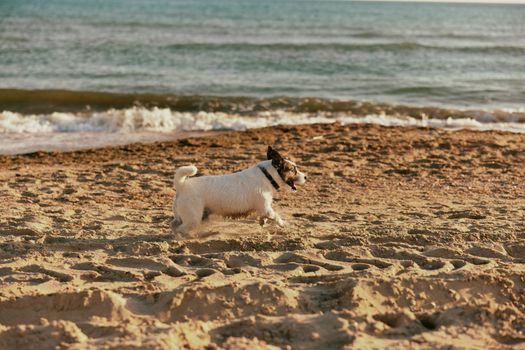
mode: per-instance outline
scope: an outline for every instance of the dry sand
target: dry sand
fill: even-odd
[[[271,349],[275,348],[312,349],[438,349],[474,349],[525,348],[525,134],[375,127],[371,125],[342,126],[334,124],[260,129],[150,145],[135,145],[69,153],[42,153],[0,158],[0,349],[180,349]],[[284,230],[273,226],[261,229],[255,219],[215,220],[200,230],[200,237],[181,241],[170,236],[172,180],[175,167],[194,162],[203,174],[219,174],[239,170],[262,160],[269,143],[294,158],[308,174],[310,182],[295,193],[282,192],[274,205],[289,223]]]

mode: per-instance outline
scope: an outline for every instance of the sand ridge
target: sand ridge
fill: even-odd
[[[253,348],[334,349],[414,348],[429,349],[451,346],[458,349],[525,348],[525,135],[493,132],[477,132],[335,124],[268,128],[146,145],[135,145],[67,153],[42,153],[0,158],[0,349],[24,349],[40,343],[40,348],[243,349]],[[173,172],[177,166],[194,163],[202,174],[220,174],[242,169],[263,159],[268,143],[292,157],[308,175],[308,183],[296,193],[282,193],[274,204],[289,225],[283,229],[272,226],[261,229],[255,219],[214,220],[200,230],[198,237],[176,241],[170,232]]]

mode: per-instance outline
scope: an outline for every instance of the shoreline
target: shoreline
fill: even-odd
[[[178,140],[176,139],[236,131],[241,131],[276,126],[290,126],[318,124],[359,125],[379,125],[387,127],[434,129],[455,132],[463,130],[508,132],[521,134],[525,133],[525,122],[519,121],[498,122],[486,116],[479,120],[471,118],[461,118],[433,119],[423,115],[419,118],[380,114],[356,115],[340,113],[291,113],[278,110],[270,112],[259,112],[248,115],[217,112],[175,112],[168,109],[134,107],[126,110],[111,110],[104,113],[96,113],[89,115],[58,113],[47,115],[23,115],[10,112],[0,112],[0,133],[4,141],[0,148],[0,154],[21,154],[42,151],[69,151],[129,144],[140,142],[147,143]]]
[[[453,344],[460,347],[498,348],[525,343],[524,255],[525,249],[525,186],[525,134],[485,132],[355,125],[316,124],[263,128],[153,144],[136,144],[91,150],[0,157],[0,209],[4,213],[0,219],[0,302],[0,347],[7,349],[32,345],[38,339],[50,347],[61,343],[79,347],[124,346],[137,343],[160,347],[175,343],[192,348],[215,347],[219,349],[286,347],[313,349],[369,346],[426,349]],[[307,184],[294,193],[279,192],[274,206],[289,224],[283,229],[271,226],[261,229],[254,218],[235,220],[214,219],[190,239],[174,240],[169,231],[173,195],[172,178],[176,167],[193,162],[203,175],[222,174],[245,168],[263,159],[268,143],[294,160],[308,176]]]
[[[88,132],[64,133],[15,134],[8,136],[4,135],[4,145],[0,145],[0,156],[11,156],[26,155],[36,153],[66,153],[80,151],[92,151],[98,149],[110,148],[136,144],[149,144],[161,142],[174,142],[178,140],[196,137],[203,137],[220,134],[222,131],[178,131],[169,133],[151,132],[144,132],[128,134],[124,133],[104,133]]]

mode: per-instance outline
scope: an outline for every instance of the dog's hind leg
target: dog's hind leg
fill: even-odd
[[[186,235],[187,234],[191,231],[196,228],[200,225],[201,221],[200,219],[183,219],[182,224],[181,224],[175,228],[174,233],[178,233]]]
[[[174,233],[187,234],[192,230],[198,227],[201,223],[203,217],[204,207],[201,205],[196,205],[196,203],[192,203],[192,205],[188,206],[178,207],[177,213],[179,216],[182,223],[174,228]]]

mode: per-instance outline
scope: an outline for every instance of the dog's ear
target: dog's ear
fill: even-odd
[[[270,146],[268,146],[267,154],[267,158],[268,160],[272,160],[272,165],[277,169],[279,169],[282,165],[284,161],[284,160],[281,155]]]

